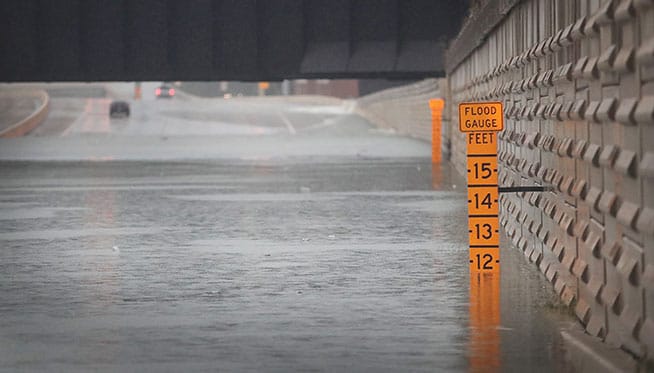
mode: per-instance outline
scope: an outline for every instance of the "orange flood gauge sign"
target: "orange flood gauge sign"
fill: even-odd
[[[461,132],[499,131],[503,131],[503,111],[501,102],[486,102],[484,103],[461,103],[459,106],[459,128]]]
[[[501,367],[500,354],[500,341],[498,330],[500,323],[500,296],[499,211],[498,168],[497,154],[498,132],[503,129],[503,108],[501,102],[489,102],[485,103],[460,103],[459,108],[459,128],[464,134],[467,146],[468,214],[470,289],[470,321],[471,335],[469,349],[470,371],[499,371]]]

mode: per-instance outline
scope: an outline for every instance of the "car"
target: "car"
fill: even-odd
[[[120,117],[129,117],[130,113],[130,107],[128,103],[124,101],[114,101],[110,103],[109,112],[109,114],[111,118]]]
[[[171,98],[175,96],[175,90],[172,86],[165,84],[155,89],[155,96],[158,98]]]

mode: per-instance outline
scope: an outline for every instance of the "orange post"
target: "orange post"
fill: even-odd
[[[136,100],[140,100],[142,97],[142,89],[141,84],[140,82],[136,82],[134,88],[134,99]]]
[[[432,164],[441,164],[441,131],[442,113],[444,106],[444,100],[439,98],[434,99],[429,99],[429,105],[431,110],[432,118]]]

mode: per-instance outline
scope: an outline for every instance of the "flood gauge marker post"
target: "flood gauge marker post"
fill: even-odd
[[[459,130],[465,134],[467,146],[468,212],[469,213],[468,226],[470,249],[469,260],[471,273],[478,272],[498,272],[500,268],[499,241],[499,201],[497,147],[497,132],[503,130],[503,110],[501,102],[488,102],[484,103],[460,103],[459,108]]]
[[[468,190],[467,195],[468,215],[470,287],[469,320],[471,332],[469,350],[470,371],[487,371],[492,372],[501,370],[501,352],[498,328],[501,323],[500,312],[500,267],[498,163],[497,156],[497,133],[503,129],[503,108],[501,102],[486,102],[482,103],[460,103],[459,108],[459,130],[464,133],[467,145],[467,170]]]

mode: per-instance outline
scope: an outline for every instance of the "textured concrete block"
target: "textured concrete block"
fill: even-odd
[[[583,34],[586,36],[593,36],[598,34],[599,32],[598,15],[594,15],[587,19],[587,20],[583,28]]]
[[[601,195],[597,205],[599,211],[615,216],[617,212],[617,209],[619,205],[619,199],[615,193],[608,191],[604,191]]]
[[[570,271],[574,262],[576,258],[576,256],[571,253],[567,252],[564,251],[563,258],[561,262],[562,266],[566,269]]]
[[[544,273],[546,275],[545,276],[550,283],[552,283],[556,280],[557,272],[553,265],[549,265]]]
[[[636,10],[633,3],[633,0],[622,0],[616,8],[614,14],[615,21],[619,23],[624,23],[636,17]]]
[[[539,118],[544,119],[546,118],[546,110],[548,110],[549,109],[547,105],[543,104],[539,106],[536,112],[535,116]]]
[[[530,197],[529,202],[531,205],[535,206],[539,205],[540,199],[541,201],[541,197],[540,193],[532,193],[534,194]]]
[[[584,119],[584,115],[586,107],[586,100],[581,99],[576,101],[572,107],[571,110],[568,115],[570,119],[575,120],[579,120]]]
[[[552,249],[552,251],[555,255],[557,259],[561,262],[563,261],[564,255],[563,257],[565,247],[563,242],[558,240],[554,239],[552,243],[551,251]]]
[[[572,77],[576,79],[582,79],[584,70],[585,67],[588,62],[588,57],[586,56],[582,56],[582,57],[578,59],[574,66],[572,70]]]
[[[616,265],[621,254],[622,248],[621,244],[616,241],[610,241],[612,242],[607,242],[602,246],[601,251],[601,255],[609,262],[614,265]]]
[[[588,191],[588,184],[586,180],[577,180],[571,190],[571,195],[578,198],[585,199]]]
[[[567,234],[572,235],[572,231],[574,226],[574,217],[573,217],[569,215],[563,215],[563,216],[559,222],[559,225]]]
[[[599,78],[599,70],[597,65],[598,63],[598,57],[592,57],[594,58],[589,58],[584,67],[582,73],[582,77],[587,80],[593,80]]]
[[[534,263],[538,265],[541,262],[542,258],[542,254],[540,251],[534,250],[529,257],[530,262]]]
[[[614,5],[613,1],[605,1],[601,7],[595,15],[596,20],[599,25],[609,25],[613,22],[614,16]]]
[[[588,281],[588,266],[586,262],[579,258],[574,262],[574,263],[572,267],[572,273],[584,282],[587,283]]]
[[[636,153],[630,150],[626,150],[622,149],[615,161],[614,168],[621,173],[632,177],[636,177],[636,165],[637,167],[636,158]]]
[[[638,356],[642,356],[643,352],[643,346],[636,340],[637,334],[637,329],[641,322],[642,318],[640,311],[629,305],[626,305],[619,317],[622,328],[618,330],[621,338],[621,345],[625,348]]]
[[[642,284],[644,284],[646,288],[645,287],[646,293],[646,299],[650,300],[650,301],[654,302],[654,264],[649,264],[651,265],[647,265],[643,273],[642,280]],[[649,314],[650,317],[654,316],[654,310],[650,309]]]
[[[605,49],[599,57],[598,62],[598,69],[603,72],[612,72],[613,70],[614,62],[617,55],[617,50],[618,52],[617,46],[614,44]]]
[[[561,113],[563,106],[562,104],[557,102],[552,107],[552,108],[549,113],[549,117],[550,119],[562,121]]]
[[[645,234],[649,236],[654,236],[654,209],[647,207],[640,212],[637,218],[636,225],[636,229],[640,232]]]
[[[568,138],[562,140],[557,150],[557,154],[562,157],[572,157],[572,155],[574,139]]]
[[[639,211],[639,206],[636,204],[631,202],[625,201],[621,205],[617,213],[617,219],[620,223],[629,228],[636,229],[636,219],[638,215]]]
[[[599,122],[607,122],[615,120],[615,113],[617,109],[618,104],[618,100],[614,97],[610,97],[602,100],[595,114],[595,116]]]
[[[633,115],[634,119],[637,123],[649,124],[654,123],[654,96],[645,96],[640,99]]]
[[[650,36],[647,40],[643,42],[637,53],[637,60],[640,65],[646,66],[654,64],[654,36]]]
[[[611,168],[615,162],[618,156],[619,148],[615,145],[611,144],[604,147],[601,152],[599,156],[599,164],[604,167]]]
[[[571,190],[574,182],[574,178],[571,176],[565,176],[559,186],[559,190],[563,193],[570,195],[571,195]]]
[[[583,242],[583,246],[582,247],[586,252],[591,254],[596,257],[599,257],[602,237],[601,235],[595,232],[589,232],[586,238]]]
[[[630,125],[637,124],[633,115],[637,106],[638,100],[634,98],[628,98],[620,101],[617,111],[615,115],[616,121],[617,121],[623,124]]]
[[[586,240],[587,237],[589,232],[588,225],[589,225],[587,220],[583,219],[578,219],[575,224],[575,225],[573,229],[573,235],[577,237],[582,240]]]
[[[584,17],[579,18],[570,28],[569,34],[568,35],[575,40],[579,40],[585,36],[584,29],[587,19],[584,15]],[[571,44],[572,40],[570,40]],[[564,46],[566,45],[561,45]]]
[[[604,286],[603,281],[603,279],[599,276],[593,276],[588,283],[588,288],[590,295],[592,295],[594,301],[598,302],[602,301],[601,300],[599,296]]]
[[[586,110],[584,117],[586,120],[598,123],[600,122],[596,115],[597,111],[598,110],[600,105],[600,101],[590,101]]]
[[[536,162],[531,164],[529,169],[528,171],[528,175],[531,177],[533,177],[537,175],[538,171],[541,167],[540,163]]]
[[[644,322],[640,330],[639,337],[640,341],[647,346],[648,350],[654,349],[654,320],[650,319],[644,320]]]
[[[599,145],[595,144],[589,144],[586,149],[586,150],[583,155],[583,159],[587,162],[590,163],[595,166],[599,167],[600,163],[599,162],[600,150],[601,150]]]
[[[561,183],[563,179],[563,175],[558,171],[554,171],[554,175],[551,181],[552,185],[553,185],[556,187],[558,187]]]
[[[588,145],[588,141],[581,139],[580,139],[576,141],[572,155],[575,158],[579,159],[583,159],[583,155]]]
[[[564,81],[572,82],[573,78],[573,73],[574,67],[572,63],[569,63],[562,65],[559,71],[559,75],[558,77],[557,82]]]
[[[613,67],[614,71],[620,73],[626,73],[634,71],[634,60],[635,52],[633,48],[623,48],[619,50],[616,56]]]
[[[576,315],[583,324],[587,324],[590,318],[590,307],[588,303],[583,299],[579,299],[575,307],[575,313]]]
[[[635,244],[629,243],[625,243],[625,245],[618,261],[616,268],[623,278],[628,281],[630,285],[639,286],[641,275],[640,265],[642,252]]]
[[[619,305],[618,300],[620,296],[620,290],[616,285],[612,284],[606,284],[604,287],[600,297],[603,303],[613,311],[613,313],[616,313],[616,305]]]
[[[588,191],[585,199],[584,199],[587,204],[592,207],[596,209],[597,209],[597,203],[599,200],[601,192],[598,188],[594,187],[591,187]]]
[[[541,104],[535,103],[531,105],[527,114],[527,117],[530,121],[535,119],[536,118],[538,110]]]

